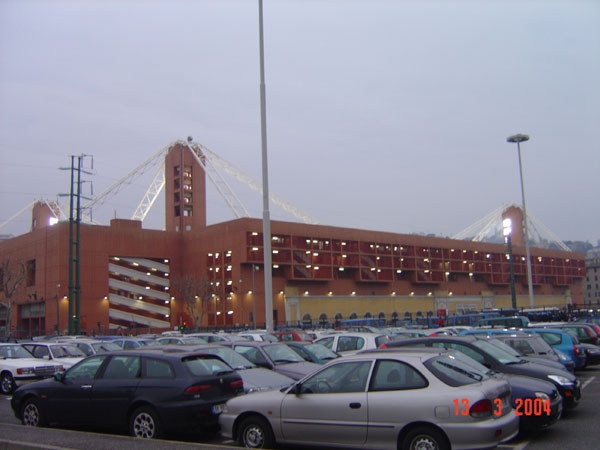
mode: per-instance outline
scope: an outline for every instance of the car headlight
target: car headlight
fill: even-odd
[[[550,398],[546,393],[542,392],[535,392],[534,394],[536,398],[538,398],[542,400],[549,400]]]
[[[35,374],[35,369],[33,368],[18,368],[16,371],[18,375],[31,375]]]
[[[549,379],[561,385],[573,385],[574,383],[566,377],[558,375],[547,375]]]

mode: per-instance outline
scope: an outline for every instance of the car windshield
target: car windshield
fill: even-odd
[[[203,339],[199,337],[185,337],[187,338],[182,338],[181,341],[184,344],[203,344],[207,342]]]
[[[33,355],[27,350],[19,345],[7,345],[5,346],[0,346],[0,358],[8,359],[27,358],[33,358]]]
[[[98,343],[93,343],[92,346],[94,349],[96,353],[106,352],[110,351],[121,350],[121,347],[116,344],[112,342],[100,342]]]
[[[59,344],[50,346],[50,349],[54,358],[78,357],[82,357],[86,356],[85,353],[75,346],[73,345],[66,345]]]
[[[499,361],[503,364],[517,364],[521,362],[521,359],[514,356],[514,350],[509,347],[510,351],[506,351],[505,349],[498,346],[487,340],[481,339],[476,339],[473,344]]]
[[[288,363],[295,362],[304,362],[304,359],[296,353],[290,348],[284,344],[273,344],[271,345],[267,345],[263,347],[265,352],[272,361],[276,364]]]
[[[480,382],[488,378],[486,373],[487,369],[481,365],[480,369],[477,362],[467,360],[463,357],[455,353],[446,353],[429,359],[424,364],[436,377],[449,386],[457,387]]]
[[[318,358],[323,360],[328,359],[334,359],[339,356],[331,350],[321,344],[315,343],[306,345],[302,347],[313,354]]]

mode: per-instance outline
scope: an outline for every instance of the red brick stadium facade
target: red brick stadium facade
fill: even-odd
[[[171,145],[165,161],[166,195],[165,231],[142,229],[142,222],[116,219],[108,226],[80,224],[79,326],[85,334],[134,333],[169,330],[180,326],[227,329],[265,324],[262,220],[246,218],[210,225],[206,224],[206,179],[198,159],[183,142]],[[271,225],[273,314],[274,325],[332,324],[337,318],[379,316],[385,320],[443,312],[448,315],[468,311],[511,307],[510,274],[505,245],[288,222],[273,221]],[[34,206],[32,228],[29,233],[0,242],[0,259],[14,267],[23,265],[26,277],[12,297],[11,333],[19,338],[68,330],[69,315],[76,314],[69,285],[69,222],[47,225],[51,212],[45,205]],[[583,303],[582,281],[585,276],[585,256],[580,253],[531,247],[532,275],[536,306],[566,307]],[[517,307],[530,307],[522,232],[513,234]],[[181,279],[207,280],[213,295],[202,302],[203,314],[195,318],[185,304]],[[516,207],[504,212],[516,223],[522,223],[521,211]],[[0,310],[0,324],[6,324],[6,308]],[[3,266],[2,279],[10,274],[10,266]],[[5,292],[0,292],[0,302],[6,303]]]

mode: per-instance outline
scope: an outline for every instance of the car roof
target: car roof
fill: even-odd
[[[359,352],[336,359],[337,360],[346,361],[360,359],[371,359],[375,355],[384,355],[387,357],[396,357],[399,359],[417,359],[419,360],[428,359],[434,356],[448,353],[448,350],[441,348],[412,348],[408,347],[406,348],[397,348],[375,349],[364,350]]]
[[[118,337],[112,340],[134,341],[147,341],[156,342],[156,340],[155,339],[147,338],[127,337]],[[179,336],[162,336],[165,337],[181,337]]]
[[[101,340],[89,338],[85,338],[87,339],[66,340],[59,339],[48,342],[51,343],[56,343],[65,344],[65,343],[69,344],[76,345],[80,343],[100,343],[104,344],[111,341],[103,340]]]
[[[164,347],[152,347],[127,350],[119,350],[111,351],[109,355],[116,356],[155,356],[173,359],[181,359],[182,357],[194,355],[213,357],[213,355],[196,350],[184,349],[178,350],[177,346],[173,346],[168,348]],[[107,355],[106,353],[101,355]]]
[[[562,323],[554,324],[549,324],[546,326],[554,328],[571,327],[571,326],[578,327],[586,327],[594,329],[593,328],[593,323],[583,322],[566,322]]]
[[[553,333],[559,333],[570,334],[566,331],[560,328],[556,327],[546,327],[540,326],[542,327],[529,327],[525,330],[530,330],[546,332]]]
[[[220,342],[217,344],[222,345],[229,346],[229,347],[233,345],[238,346],[236,345],[255,346],[260,347],[270,345],[287,345],[283,342],[277,341],[255,341],[238,340],[234,341]]]
[[[317,339],[320,340],[326,338],[340,336],[347,336],[366,337],[370,337],[387,336],[387,334],[385,333],[363,332],[348,332],[342,331],[342,332],[330,335],[323,336]]]
[[[362,350],[356,354],[371,353],[387,353],[410,354],[418,353],[421,354],[436,354],[445,353],[449,350],[443,348],[433,347],[404,347],[400,348],[390,348],[372,349]]]
[[[61,345],[62,346],[71,346],[76,347],[76,343],[81,340],[78,339],[77,341],[69,341],[71,340],[63,341],[46,341],[42,342],[38,341],[25,342],[21,343],[26,346],[33,346],[31,345],[40,346],[47,346],[45,347]]]
[[[543,339],[542,337],[537,334],[526,333],[522,332],[524,333],[506,334],[501,334],[489,336],[492,338],[496,338],[509,340],[520,339]]]
[[[435,340],[442,340],[450,342],[473,342],[477,340],[481,340],[482,337],[477,335],[452,336],[446,335],[439,336],[434,336],[420,337],[400,340],[391,342],[431,342]],[[482,336],[486,338],[488,336]]]

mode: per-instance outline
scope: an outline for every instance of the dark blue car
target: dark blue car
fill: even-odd
[[[84,359],[65,372],[57,375],[53,378],[25,385],[17,389],[12,396],[11,404],[14,414],[26,426],[64,426],[128,431],[132,436],[143,438],[159,438],[166,434],[178,432],[215,432],[218,428],[218,418],[226,401],[243,392],[243,382],[239,374],[218,357],[196,352],[169,353],[159,350],[130,350],[98,354]]]

